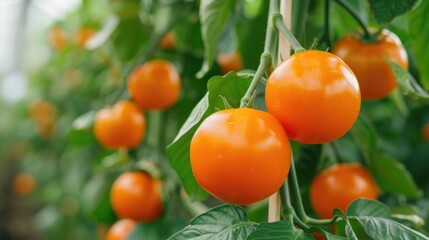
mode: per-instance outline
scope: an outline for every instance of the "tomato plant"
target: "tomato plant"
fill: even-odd
[[[429,76],[427,44],[429,40],[427,17],[429,1],[417,0],[397,1],[315,0],[286,1],[220,0],[84,0],[64,2],[58,6],[75,5],[67,13],[53,12],[44,1],[6,4],[23,6],[22,11],[6,11],[20,13],[16,37],[0,31],[0,49],[8,35],[13,41],[7,51],[0,50],[0,59],[12,60],[0,66],[0,134],[0,239],[154,239],[230,239],[237,240],[270,239],[429,239],[429,181],[428,168]],[[5,52],[13,52],[14,56],[2,58]],[[39,12],[47,16],[56,15],[55,20],[49,20]]]

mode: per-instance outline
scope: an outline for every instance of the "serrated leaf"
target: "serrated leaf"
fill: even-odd
[[[409,19],[408,24],[410,37],[412,42],[412,49],[415,60],[419,69],[420,81],[425,88],[429,90],[429,68],[426,66],[429,61],[429,45],[427,44],[429,41],[429,25],[427,22],[427,14],[429,11],[429,1],[420,1],[420,4],[409,15]]]
[[[187,227],[170,237],[169,240],[208,240],[212,239],[221,240],[227,240],[231,239],[238,240],[243,240],[254,230],[256,223],[250,222],[248,219],[247,213],[242,207],[230,205],[221,205],[223,206],[216,207],[194,218]]]
[[[361,216],[351,217],[349,218],[359,222],[365,231],[367,235],[374,239],[393,240],[401,239],[402,240],[425,240],[429,239],[429,238],[418,232],[406,226],[391,220],[384,218],[379,217]]]
[[[367,216],[382,217],[386,217],[386,218],[390,216],[390,211],[389,207],[382,203],[378,201],[376,201],[365,199],[357,199],[350,204],[347,209],[347,215],[350,216]]]
[[[204,62],[201,70],[197,73],[197,77],[200,78],[204,76],[210,69],[216,56],[216,48],[220,37],[225,27],[233,9],[236,3],[236,0],[202,0],[200,4],[200,8],[199,12],[201,24],[201,29],[202,37],[204,44]]]
[[[417,1],[418,0],[370,0],[369,3],[374,16],[378,23],[383,24],[389,23],[391,21],[397,16],[401,15],[410,10]]]
[[[238,107],[240,103],[241,98],[245,93],[251,81],[251,77],[239,77],[235,72],[231,72],[224,76],[216,76],[211,78],[208,82],[208,92],[200,102],[196,106],[180,130],[175,139],[167,148],[167,154],[173,167],[177,172],[188,195],[193,199],[205,199],[208,195],[197,183],[193,175],[190,163],[190,143],[195,132],[204,119],[220,109],[225,109],[224,101],[222,97],[218,96],[223,96],[232,107]]]
[[[295,240],[312,240],[314,239],[311,234],[307,233],[300,229],[296,229],[290,222],[284,221],[277,221],[279,222],[263,223],[259,224],[255,231],[251,234],[250,234],[246,240],[262,240],[260,239],[269,240],[279,239],[286,240],[292,239]]]
[[[392,61],[388,60],[387,60],[391,67],[395,75],[397,81],[403,94],[417,101],[424,103],[429,104],[429,95],[417,82],[409,72],[404,69],[398,64]]]

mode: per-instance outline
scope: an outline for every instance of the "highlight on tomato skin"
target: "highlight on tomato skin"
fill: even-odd
[[[347,35],[341,38],[334,46],[332,52],[345,61],[355,74],[359,83],[363,100],[377,100],[385,97],[393,91],[397,86],[396,78],[391,68],[386,59],[397,63],[405,69],[408,69],[408,58],[405,49],[397,35],[387,29],[383,29],[378,37],[378,42],[373,42],[367,43],[356,34]]]
[[[268,111],[279,120],[288,134],[289,138],[300,143],[311,144],[321,144],[333,141],[343,136],[354,124],[359,114],[361,103],[359,84],[351,69],[336,55],[324,51],[310,50],[297,53],[289,57],[276,68],[269,77],[266,87],[265,103]]]
[[[333,215],[333,209],[338,208],[345,212],[346,212],[348,205],[358,198],[364,198],[372,200],[376,200],[378,195],[378,188],[376,183],[369,171],[361,165],[357,163],[342,163],[340,164],[336,164],[318,173],[312,181],[310,188],[310,201],[313,208],[317,215],[323,218],[331,218]]]
[[[94,123],[94,134],[96,138],[104,147],[114,149],[119,149],[123,148],[127,149],[136,147],[143,141],[146,131],[146,121],[142,112],[135,103],[128,101],[120,101],[110,108],[104,108],[97,112]]]
[[[239,205],[248,205],[262,200],[268,197],[278,190],[284,182],[288,174],[290,166],[290,149],[288,137],[278,120],[267,112],[246,108],[229,109],[216,112],[203,121],[192,138],[190,150],[191,167],[195,178],[199,185],[215,197],[227,203]]]

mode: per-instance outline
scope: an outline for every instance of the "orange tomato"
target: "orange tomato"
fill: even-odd
[[[53,135],[55,126],[55,119],[57,114],[57,110],[55,106],[48,102],[44,100],[39,100],[32,103],[29,108],[28,112],[30,117],[35,121],[37,130],[39,135],[40,136],[45,139],[49,139]]]
[[[89,40],[96,34],[96,30],[88,27],[81,27],[75,34],[74,40],[77,45],[84,47],[88,40]]]
[[[318,144],[325,143],[336,140],[342,136],[352,127],[358,116],[361,102],[359,86],[355,76],[348,66],[339,58],[333,54],[322,51],[311,50],[297,53],[289,57],[274,70],[267,81],[265,100],[268,112],[275,116],[281,123],[288,134],[289,138],[301,143],[312,144]]]
[[[376,183],[369,172],[369,171],[359,164],[354,163],[337,164],[319,173],[313,180],[310,187],[310,198],[312,207],[319,216],[325,218],[331,218],[333,215],[333,209],[338,208],[345,212],[350,203],[359,198],[365,198],[373,200],[377,199],[378,189]]]
[[[364,43],[358,36],[352,35],[346,36],[340,39],[335,45],[332,52],[343,59],[353,71],[357,78],[361,89],[362,99],[373,100],[382,98],[388,95],[391,91],[395,89],[397,85],[394,74],[385,58],[397,63],[407,70],[408,66],[408,60],[406,52],[399,38],[393,33],[386,29],[385,28],[379,36],[378,42],[372,43]]]
[[[180,95],[181,85],[179,74],[172,64],[163,60],[152,60],[135,69],[130,76],[128,82],[128,90],[133,100],[143,108],[149,110],[161,110],[169,107],[176,103]]]
[[[425,141],[429,141],[429,123],[427,123],[423,126],[422,130],[422,134],[423,138]]]
[[[171,32],[167,32],[163,37],[161,40],[160,44],[162,48],[167,49],[174,49],[176,45],[175,35]]]
[[[287,177],[290,166],[290,148],[288,138],[280,123],[271,115],[262,111],[246,108],[220,110],[203,121],[192,138],[190,149],[190,155],[192,171],[198,184],[214,196],[225,202],[240,205],[248,205],[262,200],[270,196],[279,189]]]
[[[136,223],[132,220],[128,219],[123,219],[118,221],[113,225],[111,226],[106,235],[105,240],[126,240],[127,238],[131,233],[135,227]]]
[[[16,193],[22,196],[26,196],[32,193],[35,189],[37,184],[35,179],[32,174],[26,172],[22,172],[15,177],[13,181],[13,188]]]
[[[319,232],[315,232],[311,234],[313,235],[313,237],[317,240],[325,240],[327,239],[325,235],[323,233]]]
[[[67,35],[65,31],[61,28],[57,27],[55,27],[51,29],[48,36],[48,40],[52,48],[56,49],[54,50],[59,50],[63,49],[66,45],[67,41]]]
[[[122,218],[128,218],[136,221],[151,222],[159,219],[163,211],[163,205],[161,195],[161,183],[144,172],[124,172],[119,178],[115,180],[111,190],[111,204],[116,213]]]
[[[123,148],[132,148],[138,146],[143,139],[146,131],[146,123],[144,115],[136,104],[128,101],[120,101],[111,108],[106,108],[99,111],[96,115],[94,125],[94,132],[97,139],[104,147],[116,149]]]
[[[223,74],[226,74],[231,71],[237,72],[243,69],[243,65],[241,56],[239,52],[235,51],[231,53],[219,53],[217,57],[217,61],[219,65],[221,68]]]

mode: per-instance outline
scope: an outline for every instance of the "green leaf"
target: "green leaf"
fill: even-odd
[[[388,60],[387,60],[391,67],[396,77],[396,81],[397,81],[400,87],[402,93],[410,98],[423,103],[429,104],[429,95],[417,82],[409,72],[404,69],[398,64],[392,61]],[[423,71],[427,67],[422,67]]]
[[[230,205],[221,205],[223,206],[216,207],[194,218],[187,227],[170,237],[169,240],[189,240],[193,239],[204,240],[214,239],[219,240],[228,240],[232,239],[237,240],[245,239],[254,229],[256,223],[250,222],[246,212],[242,207]]]
[[[321,228],[317,227],[310,227],[310,228],[305,231],[305,232],[310,233],[314,233],[318,232],[324,235],[327,239],[328,240],[344,240],[348,239],[342,236],[334,235],[327,231]]]
[[[359,117],[351,131],[352,136],[364,155],[368,168],[380,187],[386,192],[405,195],[409,197],[419,197],[421,193],[414,181],[411,175],[401,162],[399,162],[384,154],[380,153],[377,143],[377,136],[374,128],[363,116]]]
[[[370,0],[369,3],[374,16],[378,23],[382,24],[386,24],[393,20],[395,17],[403,14],[412,8],[415,3],[418,1],[416,0]]]
[[[386,218],[390,216],[390,211],[389,207],[382,203],[378,201],[374,201],[365,199],[358,199],[354,201],[348,206],[347,213],[348,216],[367,216],[382,217],[386,217]]]
[[[364,216],[358,216],[354,217],[349,218],[359,222],[365,231],[371,238],[376,239],[391,240],[389,239],[395,240],[399,239],[404,240],[418,240],[429,239],[429,238],[418,232],[406,226],[391,220],[385,218]]]
[[[370,170],[377,182],[384,191],[396,194],[402,194],[409,197],[416,198],[421,196],[422,192],[416,185],[412,176],[402,163],[399,162],[386,155],[382,154],[376,154],[372,160],[372,166]]]
[[[81,147],[90,145],[96,142],[96,140],[93,133],[92,132],[92,127],[94,122],[95,116],[95,111],[90,111],[75,119],[72,124],[72,128],[68,135],[68,141],[71,146],[76,147]]]
[[[231,72],[224,76],[216,76],[211,78],[208,82],[208,92],[203,98],[195,107],[186,121],[181,128],[175,139],[167,148],[167,154],[173,167],[178,174],[186,191],[192,199],[204,199],[209,195],[198,185],[193,175],[190,163],[190,144],[193,136],[198,127],[202,122],[207,117],[218,110],[225,109],[224,101],[224,97],[232,107],[239,107],[241,96],[244,96],[251,81],[251,77],[239,77],[235,72]]]
[[[235,0],[201,0],[199,13],[201,21],[201,32],[205,50],[204,62],[201,70],[197,73],[197,77],[200,78],[204,76],[210,69],[216,56],[216,48],[221,35],[227,23],[233,9],[237,1]]]
[[[427,44],[429,41],[429,24],[427,24],[427,14],[429,11],[429,1],[420,1],[420,4],[409,15],[409,19],[408,23],[409,31],[412,43],[412,51],[419,70],[420,77],[420,81],[425,88],[429,90],[429,68],[426,66],[429,61],[429,45]]]
[[[164,227],[160,221],[153,223],[143,223],[137,224],[131,233],[127,238],[127,240],[132,240],[151,239],[164,239],[166,238],[165,234],[165,230]]]
[[[277,222],[265,223],[261,223],[253,233],[248,236],[247,240],[258,240],[262,239],[267,240],[279,239],[286,240],[292,239],[297,240],[312,240],[314,239],[311,234],[307,233],[300,229],[296,229],[290,222],[286,221],[279,221]]]

